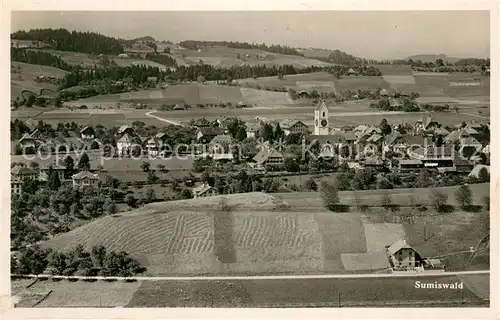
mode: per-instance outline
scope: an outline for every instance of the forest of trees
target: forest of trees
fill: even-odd
[[[367,64],[370,62],[368,60],[356,57],[339,50],[333,50],[328,57],[329,58],[319,57],[311,57],[318,60],[327,62],[335,64],[339,64],[344,65],[351,66]]]
[[[225,46],[230,48],[243,49],[259,49],[267,52],[279,54],[293,55],[300,56],[304,56],[294,48],[286,46],[278,45],[271,45],[269,46],[263,43],[261,44],[251,44],[246,42],[218,41],[203,41],[191,40],[187,40],[179,43],[179,45],[187,49],[196,50],[200,48],[214,46]]]
[[[145,83],[148,77],[155,77],[169,81],[197,81],[201,75],[206,81],[226,80],[229,78],[236,79],[255,77],[277,76],[279,74],[290,74],[307,73],[324,70],[322,67],[310,67],[298,69],[292,65],[274,66],[266,66],[262,65],[256,66],[234,66],[227,68],[216,67],[209,65],[203,65],[181,66],[172,71],[169,69],[163,71],[156,67],[141,65],[133,65],[135,66],[102,68],[93,70],[74,70],[65,76],[62,84],[61,89],[67,88],[78,85],[82,82],[88,83],[94,80],[102,80],[106,79],[114,81],[129,79],[135,84]]]
[[[40,65],[55,67],[60,69],[68,71],[74,69],[70,65],[65,62],[60,56],[47,52],[37,50],[33,50],[19,49],[11,46],[11,61],[21,62],[26,63]]]
[[[168,55],[152,53],[147,53],[145,57],[145,59],[159,63],[168,67],[177,67],[177,63],[175,59]]]
[[[62,29],[32,29],[28,31],[18,31],[11,34],[11,39],[22,40],[43,41],[55,49],[63,51],[68,51],[88,53],[99,54],[118,54],[123,52],[122,44],[120,40],[112,37],[105,36],[101,34],[93,32],[86,32],[70,31],[60,28]]]

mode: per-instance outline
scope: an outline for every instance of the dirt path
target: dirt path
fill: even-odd
[[[180,126],[185,126],[181,124],[181,123],[173,121],[159,117],[160,116],[152,115],[157,111],[155,110],[148,112],[145,114],[146,116],[154,118],[163,122],[164,122],[175,125]]]

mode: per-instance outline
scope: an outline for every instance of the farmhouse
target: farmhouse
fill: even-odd
[[[209,127],[205,128],[199,128],[196,137],[198,142],[203,144],[208,143],[216,136],[220,134],[223,134],[223,130],[221,128],[215,127]]]
[[[358,76],[358,72],[356,72],[353,68],[349,68],[347,72],[347,75],[350,76]]]
[[[453,148],[443,146],[441,147],[430,147],[426,148],[424,147],[409,151],[408,154],[411,159],[421,160],[424,164],[425,167],[453,167],[454,165],[455,153]]]
[[[21,194],[22,192],[22,187],[23,181],[20,179],[16,177],[12,176],[11,179],[11,194]]]
[[[65,170],[64,166],[57,165],[56,163],[52,164],[46,164],[41,166],[39,170],[39,178],[37,178],[41,181],[47,181],[49,177],[49,171],[52,170],[56,172],[60,181],[62,182],[65,178],[64,174]]]
[[[423,271],[424,261],[421,256],[413,247],[406,243],[406,240],[400,240],[387,247],[387,253],[390,263],[394,270],[400,271],[411,270],[419,270]]]
[[[200,118],[199,118],[195,120],[194,120],[192,125],[195,127],[200,128],[207,128],[212,126],[212,123],[204,117]]]
[[[117,57],[121,59],[123,59],[130,58],[130,57],[129,55],[125,53],[121,53],[120,55],[119,53]]]
[[[193,188],[192,192],[193,194],[193,198],[195,199],[199,198],[203,198],[212,196],[217,195],[217,194],[216,190],[209,185],[207,184],[203,184],[198,187],[194,188]]]
[[[431,116],[427,115],[423,117],[415,122],[414,127],[414,131],[417,133],[421,133],[425,131],[433,131],[439,128],[440,126],[439,122],[433,120]]]
[[[117,140],[117,151],[118,155],[128,155],[130,152],[132,147],[133,141],[129,134],[127,133],[125,133],[121,138]]]
[[[261,127],[261,124],[256,122],[246,122],[245,124],[247,137],[251,138],[255,138],[259,131]]]
[[[255,161],[257,165],[262,167],[271,166],[279,166],[283,165],[284,161],[284,158],[282,154],[275,149],[271,147],[263,147],[259,153],[257,153],[253,160]]]
[[[134,136],[135,134],[135,132],[133,128],[127,125],[122,125],[118,130],[118,134],[122,136],[126,134],[128,134],[130,136]]]
[[[173,107],[173,109],[174,111],[187,110],[186,105],[183,103],[179,103],[177,104]]]
[[[19,139],[19,141],[18,142],[21,147],[21,148],[25,149],[26,148],[35,148],[36,146],[36,139],[31,136],[30,134],[26,133]]]
[[[86,126],[80,130],[81,138],[84,139],[94,139],[95,135],[95,132],[93,128],[89,126]]]
[[[307,134],[309,131],[309,127],[299,120],[290,119],[286,119],[280,122],[280,126],[283,130],[285,134],[285,135],[294,134]]]
[[[96,174],[91,173],[87,171],[82,171],[72,176],[73,187],[79,188],[84,187],[96,185],[99,181],[99,176]]]
[[[158,155],[161,147],[162,145],[162,141],[158,138],[156,136],[151,138],[146,142],[146,148],[148,155],[154,157]]]
[[[35,171],[27,167],[21,166],[16,166],[11,170],[11,174],[15,179],[19,179],[20,181],[35,180],[37,175]]]
[[[490,166],[479,164],[475,166],[469,174],[468,176],[471,177],[479,178],[479,172],[483,169],[487,170],[488,174],[490,173]]]

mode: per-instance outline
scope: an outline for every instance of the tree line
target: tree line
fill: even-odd
[[[168,67],[177,67],[177,63],[175,59],[168,55],[163,54],[151,53],[147,53],[145,57],[145,59],[159,63]]]
[[[118,39],[93,32],[85,32],[73,31],[71,32],[63,28],[57,29],[50,29],[32,29],[28,31],[21,30],[11,34],[11,39],[22,40],[43,41],[56,50],[67,51],[100,54],[118,54],[123,52],[122,42]]]
[[[212,65],[203,65],[180,66],[174,70],[168,69],[164,71],[156,67],[141,65],[137,65],[122,67],[113,67],[83,70],[84,69],[76,69],[65,75],[61,89],[79,85],[82,83],[89,83],[95,80],[102,80],[107,79],[114,81],[129,79],[135,84],[147,83],[148,77],[155,77],[160,80],[171,81],[198,81],[200,76],[207,81],[225,81],[229,78],[234,79],[257,77],[277,76],[279,74],[293,74],[317,72],[323,70],[323,68],[314,66],[303,68],[297,68],[292,65],[274,66],[234,66],[226,68],[210,66]]]
[[[129,277],[146,271],[146,268],[141,266],[139,262],[130,256],[127,252],[121,251],[122,252],[107,251],[104,246],[93,246],[89,253],[82,245],[78,245],[67,252],[41,248],[38,245],[22,249],[16,254],[11,256],[11,274],[31,274],[38,275],[46,272],[53,275],[70,276],[106,276]]]
[[[304,56],[303,54],[299,52],[294,48],[287,46],[277,45],[273,45],[275,44],[269,46],[263,43],[261,44],[252,44],[247,42],[219,41],[204,41],[190,40],[186,40],[179,43],[179,45],[185,48],[192,50],[196,50],[204,47],[223,46],[230,48],[241,49],[259,49],[268,52],[272,53],[289,55]]]
[[[51,53],[38,50],[33,50],[19,49],[11,46],[11,61],[21,62],[26,63],[32,64],[49,66],[58,68],[68,71],[74,69],[68,64],[59,56]]]

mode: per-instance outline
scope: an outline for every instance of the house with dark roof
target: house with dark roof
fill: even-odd
[[[289,119],[285,119],[280,122],[280,126],[283,131],[284,131],[285,135],[294,134],[306,134],[310,132],[309,127],[299,120]]]
[[[118,134],[121,136],[128,134],[129,136],[133,136],[135,135],[135,131],[134,130],[131,126],[127,125],[122,125],[118,130]]]
[[[203,128],[199,128],[196,136],[197,142],[205,144],[210,142],[212,139],[218,135],[222,135],[224,132],[224,130],[218,127],[207,127]]]
[[[128,155],[131,151],[132,146],[133,144],[133,140],[131,136],[127,133],[125,133],[121,138],[117,140],[117,153],[120,155]]]
[[[283,165],[284,161],[284,156],[279,152],[275,149],[271,147],[266,147],[264,146],[255,156],[253,159],[258,166],[262,167],[271,166],[278,167]]]
[[[86,126],[80,130],[81,139],[94,139],[95,135],[95,133],[94,129],[90,126]]]
[[[251,138],[255,138],[258,134],[259,131],[261,127],[261,124],[258,122],[246,122],[245,124],[247,137]]]
[[[24,181],[31,180],[36,180],[37,178],[37,172],[27,167],[18,165],[18,166],[13,167],[11,170],[11,176],[20,180],[24,182]]]
[[[77,187],[78,188],[97,185],[99,181],[99,176],[98,174],[94,174],[88,171],[82,171],[72,176],[73,187]]]
[[[66,179],[65,178],[64,174],[66,168],[54,162],[55,163],[44,164],[39,167],[39,175],[38,179],[41,181],[48,181],[49,175],[49,171],[52,170],[57,173],[58,177],[61,182]]]
[[[421,119],[417,120],[414,125],[414,129],[415,133],[419,134],[425,131],[430,132],[428,131],[433,131],[441,127],[438,121],[431,119],[433,118],[429,115],[424,115],[426,116],[421,117]]]
[[[205,128],[212,127],[212,123],[207,119],[204,117],[200,118],[199,118],[193,121],[193,126],[199,128]]]
[[[30,135],[29,133],[25,133],[18,141],[19,146],[24,149],[29,148],[36,148],[37,140]]]
[[[193,197],[194,199],[201,198],[209,197],[211,196],[218,195],[215,189],[213,188],[209,185],[205,183],[201,185],[192,189]]]

